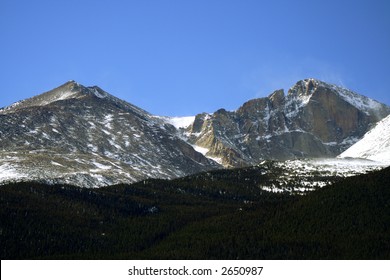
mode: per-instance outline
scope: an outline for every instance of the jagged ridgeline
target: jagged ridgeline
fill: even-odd
[[[390,130],[389,107],[346,89],[312,79],[297,82],[286,94],[281,89],[266,97],[249,101],[235,111],[218,110],[214,113],[181,118],[155,116],[96,87],[86,87],[71,81],[53,90],[22,101],[0,110],[0,253],[2,259],[316,259],[390,259],[390,168],[383,169],[389,165]],[[344,159],[334,158],[349,147],[343,155]],[[347,158],[359,156],[366,159]]]
[[[282,160],[300,158],[335,157],[359,140],[375,123],[388,115],[390,111],[388,106],[344,88],[313,79],[307,79],[299,82],[289,89],[286,96],[283,90],[278,90],[267,97],[248,101],[235,111],[231,112],[222,109],[212,114],[201,114],[197,115],[193,124],[186,129],[185,134],[191,143],[208,149],[207,155],[218,159],[225,166],[244,166],[250,164],[257,164],[264,159]]]
[[[35,183],[18,183],[1,186],[0,191],[0,259],[365,259],[390,259],[390,168],[364,175],[345,179],[304,196],[269,192],[256,187],[256,183],[270,178],[253,168],[245,169],[223,170],[209,172],[174,180],[149,180],[129,185],[121,185],[91,189],[62,185],[55,186]]]
[[[174,118],[155,116],[125,101],[118,99],[96,86],[86,87],[71,81],[53,90],[22,101],[0,110],[0,182],[33,180],[48,183],[69,184],[86,187],[97,187],[121,183],[131,183],[150,178],[170,179],[225,167],[240,167],[260,164],[265,160],[279,160],[307,158],[335,157],[362,138],[369,129],[390,113],[390,107],[346,89],[313,79],[298,81],[285,95],[283,90],[276,91],[267,97],[248,101],[235,111],[219,110],[211,114],[204,113],[190,118]]]

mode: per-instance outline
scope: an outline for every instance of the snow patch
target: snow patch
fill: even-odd
[[[212,160],[222,165],[222,158],[216,157],[212,157],[208,155],[207,154],[209,150],[210,149],[202,147],[195,145],[191,145],[194,149],[196,151],[202,154],[207,158]]]
[[[112,129],[112,123],[111,123],[113,119],[114,115],[113,117],[113,114],[110,114],[106,115],[103,122],[101,123],[108,129]]]
[[[223,158],[216,157],[206,156],[207,158],[212,160],[216,162],[221,165],[223,164],[222,159]]]
[[[88,148],[92,150],[92,152],[98,152],[98,147],[90,143],[87,145]]]
[[[205,157],[206,155],[209,150],[210,149],[202,147],[195,145],[193,145],[191,146],[195,149],[194,150],[204,155]]]
[[[384,164],[368,160],[360,159],[347,159],[326,158],[322,159],[290,160],[285,161],[273,162],[274,166],[283,171],[276,174],[270,173],[271,177],[275,177],[272,182],[267,183],[267,185],[259,185],[263,190],[273,192],[291,192],[299,194],[303,194],[316,189],[321,188],[334,182],[334,177],[343,178],[363,174],[384,168]],[[268,169],[266,160],[258,165],[263,167],[266,173],[273,172],[274,168]]]
[[[112,168],[112,166],[102,164],[95,161],[92,163],[98,168],[102,170],[107,170]]]
[[[167,117],[155,116],[155,117],[163,120],[168,123],[172,125],[176,128],[178,129],[182,128],[186,128],[190,126],[194,122],[195,118],[195,116],[176,117]]]
[[[13,166],[7,163],[2,163],[4,164],[0,165],[0,183],[4,181],[16,180],[27,177],[23,174],[18,172]]]
[[[365,96],[360,95],[345,88],[335,85],[327,85],[329,86],[339,94],[344,100],[360,110],[364,111],[366,115],[370,115],[370,111],[374,111],[378,110],[382,107],[381,103],[378,102],[372,99]]]
[[[51,161],[51,164],[56,166],[65,167],[63,165],[54,161]]]
[[[76,93],[75,92],[67,91],[65,92],[61,92],[58,98],[55,99],[51,101],[51,102],[63,100],[69,99],[76,95]]]
[[[102,99],[106,97],[107,97],[107,93],[103,92],[102,93],[100,92],[95,88],[93,90],[93,94],[97,97]]]

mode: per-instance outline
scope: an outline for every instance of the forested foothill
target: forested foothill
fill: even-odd
[[[333,184],[303,195],[289,192],[275,193],[265,191],[257,186],[261,180],[268,180],[256,169],[240,169],[211,171],[173,180],[148,180],[129,185],[118,185],[92,189],[63,185],[49,185],[36,182],[14,183],[0,186],[0,259],[390,259],[390,168],[338,181]]]

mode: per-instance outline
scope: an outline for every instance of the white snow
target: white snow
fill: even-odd
[[[364,111],[365,113],[369,115],[369,111],[377,110],[381,108],[382,105],[378,102],[370,98],[358,94],[345,88],[339,86],[333,85],[328,84],[331,88],[338,92],[338,93],[344,100],[360,110]]]
[[[382,163],[374,161],[364,159],[338,158],[328,158],[326,159],[314,159],[309,161],[316,169],[320,168],[322,171],[327,172],[334,174],[337,174],[343,177],[347,177],[365,173],[371,171],[380,169],[384,167]]]
[[[202,147],[195,145],[191,145],[194,149],[196,151],[202,154],[209,159],[210,159],[218,163],[218,164],[222,164],[222,158],[216,157],[212,157],[207,155],[207,154],[209,150],[210,149]]]
[[[14,102],[14,103],[8,106],[1,109],[0,108],[0,112],[7,111],[5,110],[11,109],[18,106],[19,105],[23,103],[23,101],[17,101],[19,102]]]
[[[355,137],[347,137],[349,138],[345,138],[341,143],[341,145],[348,145],[350,146],[354,144],[360,140],[359,138]]]
[[[67,92],[62,92],[59,96],[59,97],[54,100],[52,100],[52,102],[56,101],[65,100],[70,98],[74,96],[75,94],[76,96],[76,93],[71,91],[65,91]]]
[[[98,151],[98,147],[90,143],[86,145],[88,146],[87,147],[93,151],[91,152],[97,152]]]
[[[112,166],[102,164],[95,161],[92,163],[98,168],[103,170],[107,170],[112,168]]]
[[[206,153],[210,150],[207,148],[201,147],[196,145],[192,145],[192,146],[194,149],[196,151],[204,155],[205,157],[206,155]]]
[[[107,135],[111,135],[111,132],[108,131],[104,129],[101,129],[101,131]]]
[[[11,165],[7,163],[2,163],[4,164],[0,165],[0,183],[6,181],[12,180],[16,180],[27,177],[24,174],[20,173]]]
[[[304,106],[308,104],[312,96],[312,94],[308,95],[301,95],[297,98],[301,101],[301,103],[300,107]]]
[[[44,106],[58,101],[65,100],[73,98],[77,98],[77,92],[75,92],[68,90],[64,90],[62,91],[56,92],[56,93],[51,95],[50,97],[46,97],[46,99],[40,100],[35,105]]]
[[[92,90],[94,91],[93,92],[95,96],[99,98],[103,98],[107,97],[107,93],[100,93],[96,88]]]
[[[265,191],[271,192],[274,193],[281,193],[285,192],[285,190],[280,188],[277,188],[274,184],[271,186],[262,186],[261,188]]]
[[[292,118],[298,115],[299,111],[310,101],[311,95],[309,96],[301,96],[289,99],[286,103],[285,106],[286,117],[291,118]]]
[[[222,158],[217,157],[205,156],[208,158],[216,162],[221,165],[222,165]]]
[[[54,161],[51,161],[51,164],[56,166],[60,166],[63,167],[63,165]]]
[[[108,129],[112,129],[112,125],[111,123],[113,119],[113,114],[107,114],[105,117],[103,122],[101,123]]]
[[[314,79],[308,79],[304,81],[307,89],[309,82],[313,82],[316,87],[321,86],[332,89],[345,101],[349,103],[353,106],[362,111],[366,114],[369,115],[374,112],[379,110],[382,106],[382,104],[370,98],[361,95],[354,92],[343,87],[331,84]],[[308,94],[301,94],[290,100],[286,103],[286,107],[290,107],[291,111],[286,115],[289,117],[295,116],[299,109],[303,106],[307,104],[310,100],[312,96],[313,92],[309,92]]]
[[[174,117],[163,117],[155,116],[158,118],[162,119],[168,123],[172,125],[178,129],[181,128],[186,128],[190,126],[194,122],[195,118],[195,116]]]
[[[382,163],[364,159],[351,159],[326,158],[322,159],[291,160],[275,162],[276,167],[280,168],[285,171],[279,175],[271,182],[260,187],[264,190],[274,192],[292,192],[302,194],[323,187],[332,183],[335,176],[340,178],[353,176],[367,173],[368,172],[382,169],[386,166]],[[268,163],[266,161],[259,164],[261,166]],[[267,168],[264,174],[268,172]]]
[[[375,127],[365,134],[363,138],[344,152],[338,157],[345,158],[349,157],[354,158],[363,158],[367,159],[386,163],[390,163],[390,115],[381,121],[377,123]]]
[[[122,150],[122,147],[113,140],[109,139],[108,141],[111,146],[116,148],[118,150]]]

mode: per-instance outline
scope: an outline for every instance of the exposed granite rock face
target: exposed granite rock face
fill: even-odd
[[[340,87],[332,85],[313,79],[307,79],[297,82],[285,95],[283,90],[278,90],[267,97],[251,100],[242,105],[238,110],[231,112],[221,109],[212,114],[203,114],[197,115],[193,124],[187,130],[186,135],[190,143],[208,149],[207,155],[213,158],[218,158],[223,165],[232,167],[256,164],[265,159],[283,160],[287,159],[313,157],[333,157],[345,150],[359,139],[378,121],[390,114],[390,107]]]

